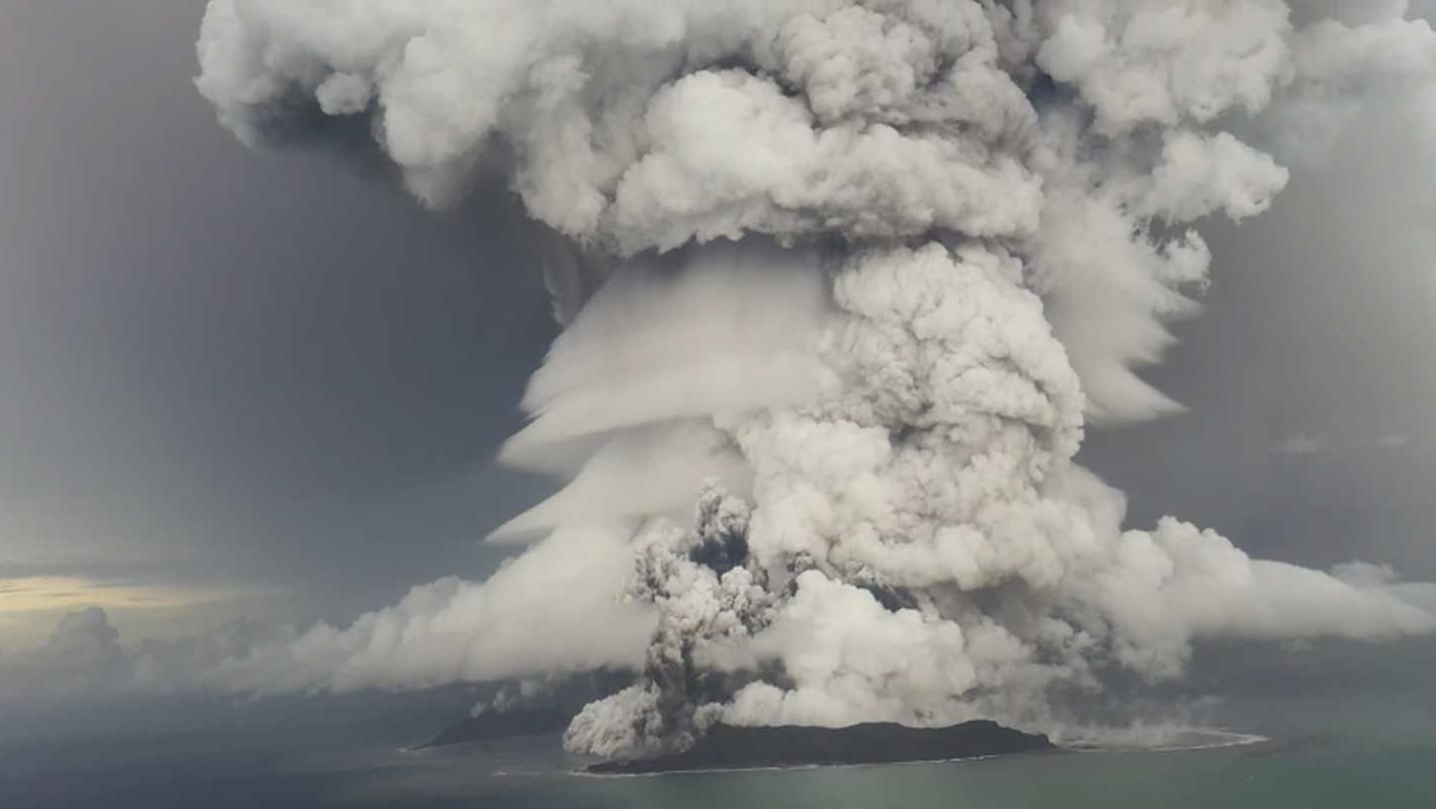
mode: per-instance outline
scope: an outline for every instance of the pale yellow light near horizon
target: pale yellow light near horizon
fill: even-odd
[[[28,576],[0,580],[0,645],[9,648],[33,647],[43,642],[63,614],[90,607],[100,607],[115,616],[160,616],[172,610],[182,616],[185,609],[235,600],[254,595],[227,590],[188,588],[171,585],[141,584],[110,582],[79,576]]]
[[[78,609],[94,606],[110,609],[137,608],[167,608],[187,606],[213,600],[215,594],[172,587],[107,583],[76,576],[35,576],[0,580],[0,613],[18,613]]]

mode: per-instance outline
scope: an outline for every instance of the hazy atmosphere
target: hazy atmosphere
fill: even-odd
[[[329,149],[245,150],[214,123],[213,110],[193,91],[194,43],[204,3],[147,1],[124,5],[6,2],[3,28],[3,199],[4,307],[5,575],[17,589],[28,579],[65,579],[52,589],[86,589],[43,615],[30,613],[47,602],[6,599],[6,648],[52,626],[67,606],[96,598],[126,635],[199,631],[242,615],[288,619],[341,618],[391,602],[409,586],[457,569],[483,571],[495,562],[475,541],[538,490],[491,468],[495,445],[521,423],[515,403],[555,331],[539,276],[514,270],[534,261],[525,254],[521,211],[496,189],[453,216],[427,215],[379,177],[364,177]],[[154,599],[186,602],[172,609],[124,609]]]
[[[306,772],[303,789],[236,790],[275,805],[454,805],[490,793],[500,805],[691,805],[683,792],[555,776],[559,755],[626,761],[689,749],[714,726],[945,726],[981,719],[1101,750],[1174,746],[1194,728],[1262,740],[1240,759],[1050,759],[1052,783],[1112,785],[1276,764],[1300,776],[1312,710],[1334,700],[1368,752],[1428,677],[1436,629],[1436,231],[1436,4],[1390,0],[719,1],[579,3],[220,0],[0,0],[0,715],[17,768],[0,776],[18,806],[106,805],[63,790],[63,761],[92,761],[68,740],[245,726],[244,754],[151,805],[184,805],[223,772]],[[462,718],[557,702],[569,711],[547,749],[372,764],[369,751],[314,765],[312,749],[402,749]],[[706,781],[713,805],[830,805],[842,794],[879,806],[902,775],[863,767],[824,781]],[[922,764],[903,788],[908,805],[1000,805],[1016,769],[951,776]],[[170,759],[158,752],[115,782],[141,797]],[[1436,729],[1409,724],[1387,763],[1423,756]],[[1199,805],[1224,793],[1163,793],[1144,781],[1130,790],[1160,805]],[[13,753],[52,735],[55,754]],[[491,774],[543,770],[517,787]]]

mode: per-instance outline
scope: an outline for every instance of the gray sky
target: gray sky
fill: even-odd
[[[1436,342],[1436,280],[1429,257],[1436,254],[1436,190],[1422,180],[1436,173],[1436,151],[1421,141],[1415,115],[1436,116],[1436,104],[1428,99],[1416,108],[1375,117],[1341,146],[1326,169],[1294,171],[1292,182],[1267,213],[1239,225],[1211,221],[1203,227],[1213,250],[1213,279],[1202,317],[1175,327],[1182,341],[1148,377],[1191,410],[1186,415],[1113,433],[1095,433],[1085,449],[1087,459],[1132,496],[1134,515],[1140,523],[1168,513],[1222,531],[1247,550],[1288,561],[1324,566],[1357,556],[1391,564],[1411,578],[1436,575],[1436,513],[1430,504],[1436,469],[1436,360],[1430,349]]]
[[[120,5],[70,0],[0,0],[0,492],[0,579],[60,578],[45,587],[84,591],[67,601],[136,597],[111,617],[126,636],[195,631],[236,615],[339,620],[393,602],[406,587],[449,573],[480,575],[499,558],[477,538],[539,496],[539,484],[497,471],[488,463],[497,443],[519,424],[515,402],[555,332],[531,251],[532,234],[506,193],[482,189],[460,213],[435,216],[322,143],[254,153],[236,143],[189,84],[203,0],[135,0]],[[1150,377],[1193,411],[1184,417],[1091,438],[1083,457],[1132,496],[1139,523],[1166,512],[1221,530],[1254,554],[1325,566],[1357,556],[1394,565],[1411,578],[1436,576],[1432,531],[1432,356],[1436,288],[1424,259],[1436,197],[1413,178],[1411,128],[1395,118],[1376,127],[1379,142],[1350,144],[1328,172],[1296,181],[1271,212],[1244,225],[1208,227],[1217,262],[1205,316],[1178,329],[1185,342]],[[54,618],[0,615],[0,645]]]
[[[207,589],[304,593],[282,609],[340,617],[393,601],[404,588],[448,572],[480,572],[493,564],[474,540],[535,494],[533,485],[494,471],[488,463],[497,442],[517,426],[516,403],[527,374],[540,360],[553,330],[539,276],[514,267],[530,262],[522,213],[493,189],[453,216],[428,214],[378,178],[361,176],[348,161],[301,146],[278,153],[248,152],[215,123],[212,108],[193,91],[194,43],[204,3],[193,0],[149,0],[120,4],[4,0],[0,18],[0,401],[0,576],[74,575]],[[279,609],[270,598],[234,609]]]

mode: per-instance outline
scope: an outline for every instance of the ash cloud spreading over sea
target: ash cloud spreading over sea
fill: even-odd
[[[1416,93],[1436,76],[1436,34],[1397,0],[1330,3],[1271,0],[504,0],[414,3],[401,0],[210,0],[200,37],[198,89],[246,144],[332,117],[360,126],[421,205],[455,206],[482,175],[502,174],[553,243],[526,271],[544,272],[562,331],[522,402],[533,420],[504,446],[502,462],[559,475],[567,485],[499,530],[493,540],[529,544],[486,582],[441,579],[348,626],[150,649],[123,664],[133,684],[260,693],[422,687],[462,681],[551,678],[599,667],[634,671],[634,685],[584,708],[565,734],[570,749],[613,758],[682,748],[714,723],[844,725],[868,720],[934,727],[979,717],[1046,731],[1080,719],[1080,706],[1114,680],[1156,684],[1181,679],[1198,640],[1388,639],[1436,630],[1432,586],[1399,583],[1391,569],[1355,562],[1326,572],[1250,557],[1225,537],[1172,516],[1140,529],[1125,525],[1125,497],[1073,461],[1087,429],[1113,429],[1181,409],[1137,375],[1171,344],[1170,322],[1197,314],[1211,256],[1195,224],[1208,217],[1257,218],[1301,168],[1311,165],[1376,101]],[[92,615],[99,636],[57,641],[55,655],[110,649],[113,631]]]

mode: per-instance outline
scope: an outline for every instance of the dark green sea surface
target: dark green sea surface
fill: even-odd
[[[642,776],[597,777],[573,774],[576,762],[564,757],[556,734],[420,751],[404,749],[435,731],[433,717],[391,722],[358,721],[280,732],[260,727],[220,732],[205,727],[160,733],[90,734],[39,739],[11,725],[0,732],[0,808],[19,809],[62,807],[134,807],[138,809],[241,807],[371,806],[401,809],[573,807],[654,808],[756,807],[1044,809],[1175,807],[1238,809],[1366,809],[1392,807],[1436,809],[1436,687],[1432,678],[1436,642],[1348,648],[1339,659],[1303,658],[1304,680],[1250,658],[1232,664],[1249,675],[1241,698],[1225,698],[1206,718],[1231,730],[1262,735],[1269,740],[1236,746],[1164,751],[1062,751],[962,762]]]

